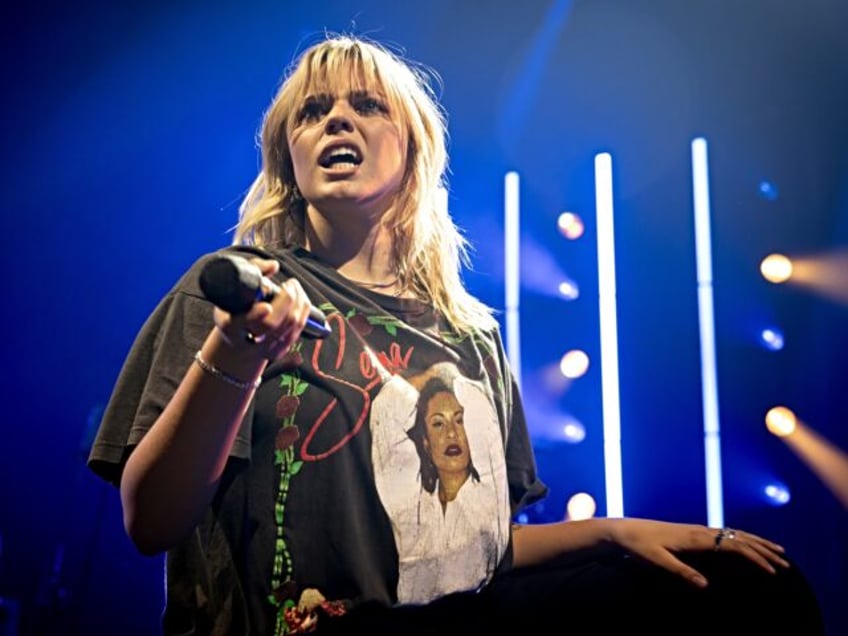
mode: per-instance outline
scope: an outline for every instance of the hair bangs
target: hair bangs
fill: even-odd
[[[326,42],[310,51],[294,75],[290,77],[287,88],[290,94],[304,96],[326,95],[339,96],[354,92],[367,93],[386,100],[391,118],[400,124],[410,115],[407,103],[408,96],[418,88],[415,78],[390,52],[377,45],[367,45],[352,39],[341,37]]]
[[[340,40],[319,48],[311,53],[303,68],[305,74],[301,92],[302,95],[313,95],[324,94],[337,95],[353,91],[384,92],[384,85],[377,61],[371,52],[364,50],[359,44]]]

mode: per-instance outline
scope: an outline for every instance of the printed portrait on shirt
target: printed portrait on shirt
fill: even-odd
[[[413,377],[393,376],[383,385],[371,408],[372,457],[378,494],[391,522],[398,554],[398,602],[423,602],[443,593],[478,588],[490,579],[506,548],[509,536],[509,510],[503,442],[494,407],[483,385],[462,376],[454,365],[441,363]]]

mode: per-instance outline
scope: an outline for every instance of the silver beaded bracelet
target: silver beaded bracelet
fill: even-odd
[[[261,383],[261,378],[254,381],[242,381],[222,371],[202,358],[200,350],[198,350],[194,356],[194,360],[202,370],[219,379],[242,390],[257,389]]]

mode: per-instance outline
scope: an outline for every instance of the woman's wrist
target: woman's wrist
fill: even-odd
[[[203,358],[201,350],[198,350],[194,357],[195,363],[205,372],[223,382],[244,391],[257,389],[260,383],[259,379],[247,381],[242,380],[220,369],[213,364],[207,361]]]
[[[258,380],[269,362],[264,356],[263,351],[255,345],[247,342],[241,343],[233,342],[216,327],[210,333],[197,354],[208,367],[212,367],[221,374],[234,379],[241,383],[252,384]]]

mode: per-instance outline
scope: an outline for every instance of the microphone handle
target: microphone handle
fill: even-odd
[[[281,290],[279,286],[267,277],[263,276],[258,268],[245,258],[235,255],[222,255],[208,260],[200,274],[199,283],[205,296],[218,307],[235,315],[246,313],[256,301],[271,301]],[[302,335],[311,338],[322,339],[328,336],[331,332],[324,313],[312,305]]]
[[[332,332],[326,321],[326,316],[321,310],[314,306],[311,306],[306,323],[301,334],[314,339],[322,339],[327,337]],[[269,302],[280,292],[280,287],[273,281],[266,277],[262,276],[260,280],[260,286],[257,292],[257,300]]]

